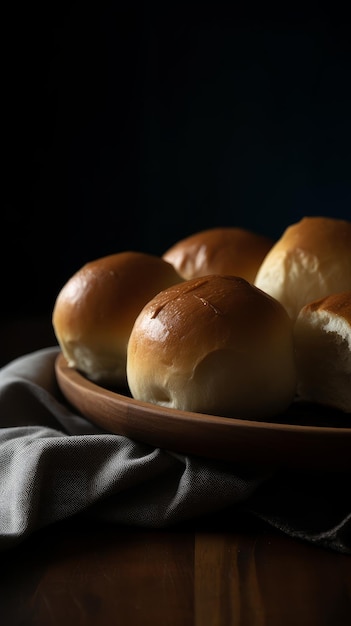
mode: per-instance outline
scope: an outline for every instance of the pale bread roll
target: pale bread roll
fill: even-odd
[[[164,259],[173,264],[178,273],[186,280],[211,274],[221,274],[241,276],[250,282],[254,280],[258,269],[274,242],[271,238],[242,228],[232,227],[218,227],[197,232],[177,242],[162,255]]]
[[[238,416],[242,418],[262,418],[280,413],[288,407],[294,398],[296,381],[293,340],[292,322],[283,307],[275,300],[239,276],[210,275],[205,277],[187,281],[164,290],[147,303],[138,316],[130,335],[127,356],[127,380],[132,395],[135,399],[174,409],[227,416]]]
[[[301,308],[310,302],[333,293],[351,289],[351,222],[339,219],[326,217],[305,217],[300,221],[289,226],[268,253],[258,271],[254,284],[278,300],[286,309],[291,318],[295,320]]]
[[[106,385],[117,386],[126,385],[126,358],[129,335],[135,320],[145,303],[163,289],[183,280],[177,273],[173,266],[159,257],[134,251],[125,251],[103,257],[87,263],[74,274],[63,287],[56,299],[52,319],[54,330],[59,344],[69,366],[80,371],[93,381]]]
[[[300,399],[333,407],[351,413],[351,291],[331,295],[304,306],[297,317],[294,330],[298,379],[297,394]]]

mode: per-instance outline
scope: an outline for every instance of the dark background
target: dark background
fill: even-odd
[[[244,8],[235,3],[164,3],[144,2],[48,3],[44,6],[33,3],[7,10],[3,24],[5,40],[3,87],[5,141],[3,145],[4,167],[1,262],[1,316],[50,315],[55,298],[63,283],[86,261],[120,250],[133,249],[160,254],[177,240],[205,227],[239,225],[278,238],[288,224],[306,215],[323,214],[351,218],[351,51],[350,22],[343,15],[333,14],[315,4],[308,12],[296,8],[272,11],[247,3]]]

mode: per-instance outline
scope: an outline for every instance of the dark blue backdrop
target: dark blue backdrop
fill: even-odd
[[[219,225],[240,225],[278,238],[286,226],[305,215],[322,214],[351,218],[351,61],[350,24],[344,17],[332,15],[315,7],[310,14],[296,11],[268,15],[247,4],[245,10],[226,2],[173,4],[103,2],[99,3],[52,3],[45,9],[30,5],[20,13],[8,9],[5,89],[6,125],[3,242],[2,250],[3,284],[2,314],[50,312],[55,296],[65,280],[87,260],[123,249],[136,249],[160,254],[178,239],[203,228]]]

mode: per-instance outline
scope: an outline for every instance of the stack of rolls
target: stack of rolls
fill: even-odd
[[[69,366],[101,385],[127,388],[135,399],[173,409],[252,419],[272,417],[284,412],[296,399],[332,406],[351,413],[351,222],[329,217],[307,217],[287,227],[277,242],[242,229],[217,228],[201,231],[176,243],[160,257],[138,252],[120,252],[87,263],[70,278],[59,293],[53,311],[53,324],[58,342]]]
[[[351,306],[350,302],[351,284],[351,222],[347,220],[323,216],[307,217],[289,226],[271,249],[259,268],[254,284],[279,301],[284,307],[294,323],[294,339],[296,354],[297,382],[297,398],[303,401],[331,406],[345,412],[351,412]]]

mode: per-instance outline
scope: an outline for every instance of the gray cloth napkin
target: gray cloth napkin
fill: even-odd
[[[60,392],[55,378],[54,363],[58,353],[58,347],[50,347],[14,360],[0,371],[0,549],[9,548],[32,533],[51,524],[80,514],[118,524],[147,528],[161,528],[210,514],[225,514],[226,524],[241,511],[260,518],[287,534],[345,553],[351,553],[351,524],[350,475],[342,474],[278,472],[272,473],[240,464],[216,462],[175,453],[135,442],[125,437],[103,432],[75,411],[68,405]]]

